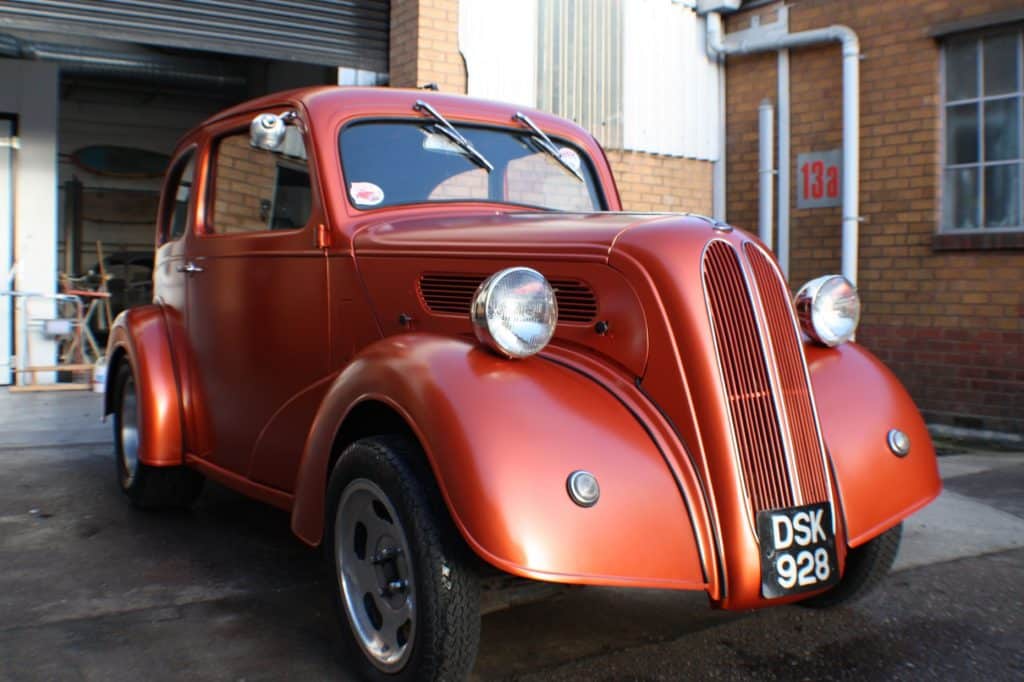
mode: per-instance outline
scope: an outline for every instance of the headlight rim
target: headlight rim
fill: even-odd
[[[859,324],[862,311],[862,305],[858,289],[848,278],[840,274],[826,274],[813,279],[805,283],[798,291],[794,298],[794,305],[801,330],[814,342],[825,347],[835,348],[854,339]],[[836,334],[832,331],[819,324],[815,317],[816,305],[822,292],[828,283],[834,280],[839,280],[850,288],[856,301],[856,316],[849,332],[845,334]]]
[[[473,298],[470,310],[470,318],[473,325],[476,338],[484,345],[506,359],[522,359],[535,355],[544,349],[553,337],[558,323],[558,307],[554,289],[549,280],[538,270],[525,266],[511,266],[500,270],[487,277],[479,286]],[[547,331],[545,340],[530,352],[515,352],[499,342],[491,327],[491,319],[487,314],[497,283],[514,272],[526,272],[539,278],[544,286],[544,290],[550,299],[552,321]]]

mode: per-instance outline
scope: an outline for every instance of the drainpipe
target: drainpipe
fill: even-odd
[[[768,248],[772,250],[772,228],[773,176],[774,172],[773,163],[773,127],[774,109],[770,100],[764,99],[759,107],[759,236],[761,240]]]
[[[756,36],[731,44],[725,44],[721,15],[715,11],[706,15],[707,51],[716,60],[724,57],[813,46],[834,42],[841,43],[843,64],[843,158],[842,181],[842,274],[856,284],[859,211],[858,197],[859,185],[859,63],[860,53],[858,36],[851,28],[841,25],[834,25],[824,28],[780,35],[771,35],[761,39]],[[788,115],[785,121],[780,111],[780,125],[788,124]],[[789,159],[783,159],[780,152],[780,164],[785,163],[788,169]],[[724,108],[720,114],[724,117]]]
[[[720,33],[722,27],[719,14],[709,15],[707,23],[706,51],[710,59],[716,63],[718,78],[718,157],[712,167],[712,216],[718,221],[727,222],[726,213],[726,191],[727,187],[726,164],[726,72],[725,55],[720,51],[712,48],[713,41],[711,33],[712,27],[710,16],[718,17],[717,27]]]
[[[788,280],[789,274],[790,246],[790,202],[791,172],[790,125],[789,49],[783,49],[778,52],[777,94],[779,130],[778,149],[778,215],[777,219],[778,231],[777,253],[781,270]]]

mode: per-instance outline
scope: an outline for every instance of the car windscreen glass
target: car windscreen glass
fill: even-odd
[[[583,181],[539,145],[529,130],[494,128],[458,124],[458,129],[495,168],[490,172],[439,131],[436,124],[428,121],[377,121],[354,123],[343,129],[340,136],[341,158],[350,198],[356,209],[367,209],[413,203],[451,201],[488,201],[567,211],[592,211],[604,209],[603,201],[589,160],[577,147],[555,138],[559,156],[581,171]]]

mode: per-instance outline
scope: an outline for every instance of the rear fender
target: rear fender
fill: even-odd
[[[108,371],[104,404],[104,414],[109,416],[115,409],[113,391],[120,363],[127,362],[132,369],[138,391],[140,430],[139,457],[142,462],[151,466],[175,466],[183,463],[182,405],[163,306],[151,304],[128,309],[119,314],[110,331],[107,351]]]
[[[370,399],[392,406],[418,438],[454,522],[472,550],[503,571],[531,578],[564,582],[690,589],[705,589],[698,551],[683,498],[660,452],[637,419],[607,391],[587,377],[537,356],[519,362],[502,359],[465,340],[424,334],[407,334],[385,338],[368,347],[345,369],[328,392],[314,422],[299,470],[291,528],[306,542],[318,545],[323,534],[326,484],[336,437],[348,413]],[[586,510],[572,502],[565,489],[568,475],[579,468],[595,473],[601,485],[601,500]]]
[[[849,545],[854,548],[879,535],[934,499],[942,490],[934,448],[922,417],[902,384],[876,357],[857,344],[848,343],[835,348],[806,345],[805,349],[825,444],[830,454],[843,509]],[[887,445],[887,433],[896,427],[910,436],[911,450],[905,457],[896,457]]]

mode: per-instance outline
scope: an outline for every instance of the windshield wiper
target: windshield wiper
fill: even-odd
[[[533,122],[529,117],[521,112],[516,112],[512,119],[520,121],[532,130],[535,135],[534,140],[540,148],[551,156],[572,173],[581,181],[585,182],[582,172],[560,156],[556,147],[550,138],[538,127]]]
[[[471,142],[467,139],[445,118],[430,105],[422,100],[417,100],[413,108],[417,111],[425,112],[438,123],[437,130],[446,136],[461,149],[474,161],[489,172],[494,170],[493,164],[476,149]]]

